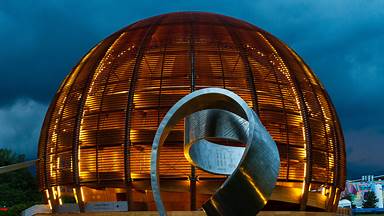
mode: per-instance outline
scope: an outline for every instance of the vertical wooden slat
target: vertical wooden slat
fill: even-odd
[[[90,83],[94,75],[93,71],[94,72],[98,65],[98,61],[99,63],[105,55],[98,55],[96,59],[92,57],[92,61],[96,61],[87,72],[89,73],[84,85],[82,92],[79,99],[79,104],[76,117],[75,119],[76,121],[73,133],[74,134],[73,138],[72,147],[72,160],[74,184],[77,192],[77,197],[82,197],[80,187],[79,167],[78,166],[79,160],[78,162],[78,157],[79,151],[78,153],[79,142],[80,128],[83,114],[84,106],[86,100],[88,95],[87,94],[91,83]],[[103,50],[101,52],[105,51],[113,42],[120,33],[116,33],[110,37],[99,47]],[[79,206],[81,211],[84,211],[84,203],[82,199],[79,199]]]
[[[126,186],[127,194],[127,198],[128,206],[133,206],[132,198],[133,198],[131,193],[132,187],[131,182],[132,184],[130,165],[130,153],[131,139],[130,135],[131,131],[131,124],[132,114],[134,107],[133,101],[133,97],[135,93],[136,82],[138,75],[139,67],[143,58],[146,47],[153,33],[160,23],[164,16],[159,16],[148,28],[138,48],[136,56],[136,60],[132,74],[132,76],[129,87],[128,94],[128,98],[126,110],[125,128],[126,128],[125,132],[124,151],[124,177]]]
[[[259,109],[257,95],[256,88],[254,84],[254,77],[252,69],[248,60],[248,54],[244,48],[244,44],[242,44],[242,43],[233,27],[228,24],[223,18],[219,18],[222,24],[227,30],[239,52],[241,58],[245,65],[247,71],[248,83],[248,88],[250,88],[251,89],[253,110],[259,115],[260,110]]]
[[[194,24],[193,15],[189,15],[191,16],[191,22],[189,23],[190,27],[189,44],[189,52],[191,68],[191,92],[195,91],[195,81],[196,77],[195,70],[195,52],[194,47],[195,39]],[[190,210],[192,211],[196,210],[196,183],[197,179],[196,174],[196,167],[193,165],[191,165],[191,169],[189,178],[190,184]]]

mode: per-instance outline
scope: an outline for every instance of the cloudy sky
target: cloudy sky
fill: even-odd
[[[301,55],[322,81],[331,96],[341,119],[347,145],[348,171],[349,177],[356,178],[363,174],[384,174],[384,59],[381,53],[384,49],[384,0],[337,0],[311,1],[303,0],[277,1],[267,0],[231,1],[223,0],[197,1],[189,0],[127,1],[29,0],[0,0],[0,148],[6,147],[25,154],[30,158],[35,158],[39,132],[45,112],[50,101],[63,78],[86,52],[98,42],[110,34],[135,21],[151,16],[174,11],[209,11],[235,17],[252,23],[268,31],[281,39]]]

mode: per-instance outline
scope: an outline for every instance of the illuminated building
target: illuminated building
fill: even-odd
[[[343,198],[344,197],[350,194],[352,203],[357,207],[355,208],[362,208],[366,196],[365,194],[369,191],[370,191],[374,192],[377,199],[376,207],[379,208],[384,208],[383,201],[384,194],[383,190],[384,186],[384,182],[382,179],[384,176],[382,175],[378,176],[368,175],[369,176],[364,176],[363,175],[361,179],[353,180],[347,180],[345,190],[341,193]]]
[[[335,110],[326,91],[312,71],[294,51],[272,35],[246,22],[220,15],[207,13],[186,12],[166,14],[139,21],[113,34],[91,49],[65,79],[56,94],[47,112],[40,138],[38,171],[41,190],[46,192],[50,205],[57,206],[66,201],[77,202],[82,210],[89,203],[103,201],[128,201],[129,210],[155,210],[149,179],[149,167],[151,144],[159,123],[170,107],[183,96],[195,90],[208,87],[218,87],[230,90],[241,96],[256,112],[278,146],[281,162],[278,183],[265,209],[292,210],[335,210],[345,183],[345,149],[342,132]],[[170,134],[161,153],[160,172],[164,200],[168,210],[187,210],[199,208],[202,204],[224,180],[225,176],[213,175],[191,167],[183,155],[183,121]]]

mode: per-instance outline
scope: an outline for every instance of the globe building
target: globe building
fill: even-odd
[[[257,114],[277,145],[280,157],[280,169],[276,186],[264,210],[296,210],[335,211],[340,195],[345,183],[345,146],[339,121],[334,107],[327,93],[317,77],[298,55],[285,44],[267,32],[244,21],[216,14],[195,12],[180,12],[161,15],[142,20],[120,30],[99,43],[86,54],[61,84],[47,112],[41,132],[38,155],[38,172],[40,188],[45,195],[48,203],[55,209],[66,203],[76,203],[82,211],[91,203],[104,202],[126,202],[129,210],[156,210],[150,184],[150,157],[151,145],[156,131],[164,115],[179,99],[193,91],[209,87],[225,88],[241,96]],[[179,122],[167,139],[161,151],[160,166],[160,177],[163,200],[168,210],[197,210],[225,180],[226,176],[207,173],[189,164],[183,155],[184,122]]]

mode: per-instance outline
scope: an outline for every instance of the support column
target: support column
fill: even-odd
[[[195,85],[196,81],[195,80],[196,76],[195,67],[195,50],[194,46],[195,40],[194,35],[193,20],[194,18],[192,14],[191,16],[190,31],[189,48],[189,52],[191,67],[191,92],[195,91]],[[196,173],[196,167],[192,165],[191,166],[191,172],[189,177],[190,185],[190,210],[192,211],[196,210],[196,182],[197,178]]]

